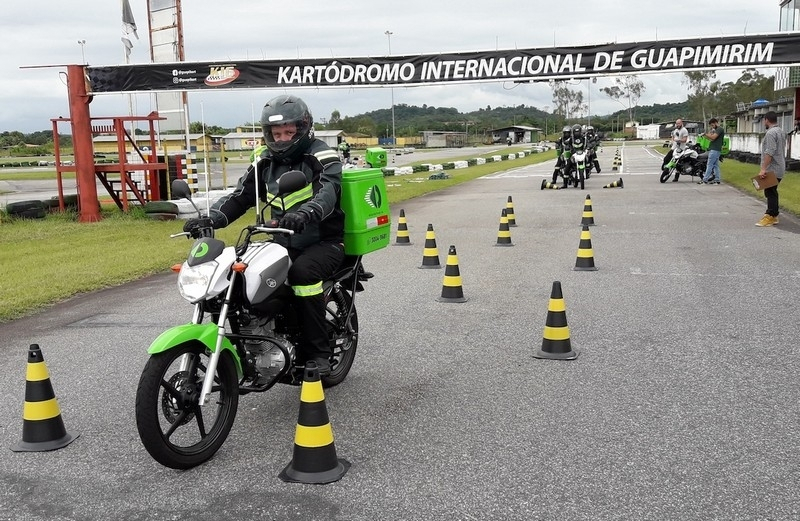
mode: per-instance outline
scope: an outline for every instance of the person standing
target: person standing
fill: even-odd
[[[662,165],[662,171],[663,171],[672,158],[676,149],[683,148],[687,143],[689,135],[687,129],[683,126],[683,122],[680,118],[675,121],[675,127],[671,133],[672,139],[672,144],[671,149],[665,156]],[[676,171],[673,182],[677,182],[679,178],[679,173]]]
[[[780,183],[785,171],[786,137],[784,130],[778,125],[776,112],[768,111],[763,118],[767,129],[761,143],[761,159],[759,175],[761,179],[765,178],[768,172],[772,172]],[[778,185],[763,190],[767,201],[767,209],[765,215],[755,225],[761,227],[766,227],[778,224],[779,206]]]
[[[697,184],[720,184],[721,180],[720,159],[725,133],[723,128],[719,127],[717,118],[711,118],[709,121],[710,131],[703,134],[703,136],[709,139],[708,156],[706,170],[703,179]]]

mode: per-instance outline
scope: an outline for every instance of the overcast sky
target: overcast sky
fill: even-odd
[[[708,5],[645,0],[599,1],[595,0],[496,2],[484,0],[383,2],[298,0],[291,2],[228,0],[190,0],[182,3],[186,61],[374,56],[396,55],[599,44],[777,32],[779,21],[779,0],[732,0]],[[27,133],[51,128],[50,118],[70,116],[62,67],[30,69],[26,66],[78,64],[84,60],[92,66],[123,64],[121,0],[38,0],[34,2],[4,1],[0,23],[0,65],[4,72],[0,85],[0,131],[20,130]],[[477,84],[394,88],[394,104],[446,106],[465,112],[484,107],[528,105],[551,111],[552,91],[546,83],[515,84],[508,81]],[[190,120],[228,127],[254,120],[266,100],[285,91],[278,89],[189,92]],[[347,116],[392,106],[390,88],[327,89],[295,89],[308,103],[317,121],[329,117],[334,109]],[[680,73],[640,75],[647,88],[639,105],[685,101],[688,94]],[[135,40],[130,63],[149,62],[146,0],[129,0],[140,38]],[[129,114],[127,97],[120,94],[97,95],[90,108],[93,117]],[[589,94],[592,115],[604,115],[623,107],[599,92],[600,88],[613,85],[613,78],[599,78]],[[152,108],[149,94],[135,95],[136,113],[145,116]],[[741,71],[728,70],[717,74],[722,81],[734,81]],[[576,88],[587,89],[586,79]],[[763,69],[764,74],[773,74],[775,69]]]

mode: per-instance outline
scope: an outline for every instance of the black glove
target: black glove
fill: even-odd
[[[192,238],[196,239],[202,236],[202,228],[213,228],[213,225],[211,219],[206,217],[202,218],[193,218],[187,220],[183,227],[183,231],[189,233]]]
[[[309,214],[302,210],[287,213],[280,219],[279,225],[281,228],[285,228],[291,230],[296,233],[301,233],[305,227],[311,220]]]

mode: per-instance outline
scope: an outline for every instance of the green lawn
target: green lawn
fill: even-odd
[[[3,268],[3,287],[0,293],[0,321],[6,321],[26,315],[77,294],[117,285],[168,270],[170,266],[185,259],[190,243],[185,237],[170,239],[168,235],[181,232],[182,221],[158,221],[147,219],[140,210],[123,215],[113,204],[103,207],[103,219],[96,223],[79,223],[74,213],[50,215],[42,220],[11,219],[0,212],[0,264]],[[428,173],[386,177],[388,198],[392,204],[492,173],[544,161],[554,157],[554,151],[520,158],[455,170],[447,170],[450,179],[413,183],[408,180],[417,177],[428,178]],[[236,241],[242,226],[254,222],[255,218],[252,211],[216,234],[229,245]],[[55,179],[55,173],[35,172],[38,176],[51,175]],[[508,153],[520,149],[509,149]]]

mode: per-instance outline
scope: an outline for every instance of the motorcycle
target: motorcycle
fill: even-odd
[[[224,443],[234,423],[240,395],[267,391],[277,383],[301,385],[304,366],[298,364],[296,346],[300,337],[300,327],[291,301],[293,297],[287,278],[291,262],[287,249],[271,240],[274,234],[293,234],[291,230],[280,228],[277,221],[264,221],[263,213],[276,199],[306,186],[305,174],[291,170],[280,177],[277,192],[257,214],[256,224],[243,229],[235,246],[227,246],[215,237],[210,220],[193,235],[196,239],[186,261],[172,269],[179,272],[177,285],[182,297],[195,306],[191,322],[168,329],[154,340],[148,350],[150,357],[142,372],[137,390],[135,412],[138,431],[144,447],[156,461],[169,468],[186,469],[199,465],[212,457]],[[358,318],[354,298],[372,274],[364,272],[361,255],[346,257],[342,266],[323,286],[328,334],[333,351],[330,374],[320,378],[324,387],[340,384],[353,366],[358,342]],[[191,200],[191,191],[183,180],[175,180],[172,186],[173,195]],[[170,237],[191,236],[186,231]]]
[[[699,144],[691,144],[674,150],[673,155],[669,162],[664,165],[660,178],[660,182],[664,183],[674,175],[674,181],[677,181],[681,175],[689,175],[693,177],[698,176],[702,179],[705,174],[706,168],[708,161],[708,151],[704,152],[702,148]],[[724,158],[720,157],[720,163]]]
[[[570,159],[575,167],[571,170],[574,174],[572,181],[575,187],[581,186],[580,187],[582,191],[585,187],[585,180],[590,177],[589,169],[587,167],[587,160],[589,156],[586,139],[580,136],[573,137],[572,153]]]

